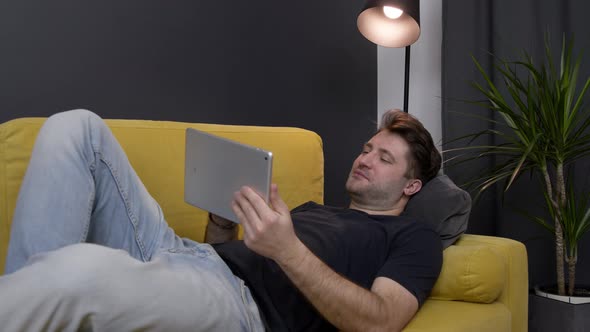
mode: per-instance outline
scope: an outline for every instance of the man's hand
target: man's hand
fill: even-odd
[[[299,254],[303,253],[304,246],[295,234],[289,209],[278,193],[277,184],[271,185],[270,200],[270,206],[266,204],[263,198],[250,187],[244,187],[239,191],[234,194],[234,200],[232,204],[233,211],[239,219],[244,231],[243,240],[247,247],[259,254],[272,259],[279,263],[286,261],[297,259]]]

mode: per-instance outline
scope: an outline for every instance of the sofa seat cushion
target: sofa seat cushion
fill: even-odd
[[[455,332],[470,331],[484,332],[511,331],[511,314],[507,307],[501,302],[496,302],[488,304],[428,299],[413,319],[406,327],[403,332]]]
[[[506,266],[502,259],[491,247],[482,245],[470,246],[465,246],[453,245],[444,250],[443,255],[443,263],[440,275],[431,293],[431,298],[442,300],[456,300],[479,303],[490,303],[496,300],[500,295],[505,286]]]

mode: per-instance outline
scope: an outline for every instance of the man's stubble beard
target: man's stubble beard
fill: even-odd
[[[376,188],[373,186],[364,186],[360,188],[354,189],[354,184],[349,184],[348,180],[345,186],[351,200],[351,201],[360,206],[377,206],[385,208],[386,206],[391,205],[391,199],[385,189],[386,188]]]

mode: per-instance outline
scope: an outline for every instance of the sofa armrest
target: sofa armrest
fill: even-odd
[[[512,331],[520,331],[524,332],[528,330],[528,263],[525,245],[520,242],[510,239],[498,237],[464,234],[457,244],[466,246],[483,245],[489,246],[505,259],[506,265],[506,284],[503,291],[500,295],[498,301],[505,304],[512,314]]]
[[[499,302],[496,302],[488,304],[467,302],[429,299],[424,304],[414,318],[403,331],[408,332],[488,332],[511,331],[511,314],[505,305]]]
[[[438,282],[433,291],[433,296],[428,299],[404,331],[507,331],[526,332],[528,328],[528,271],[526,250],[523,244],[514,240],[498,237],[467,234],[463,234],[455,244],[447,249],[455,250],[463,254],[444,255],[446,259],[458,259],[462,262],[443,262],[443,271],[446,275],[440,274],[448,281]],[[445,271],[445,267],[455,269],[464,269],[472,275],[491,275],[490,267],[480,261],[493,257],[489,264],[497,267],[493,273],[495,278],[504,279],[493,281],[493,288],[502,288],[489,293],[495,295],[482,297],[469,292],[477,292],[480,286],[474,285],[452,289],[456,286],[451,279],[457,271]],[[465,294],[452,294],[458,291],[465,291]],[[473,259],[480,259],[475,265]],[[461,264],[470,265],[466,267]]]
[[[469,255],[444,255],[448,259],[462,259],[467,256],[477,257],[481,252],[487,255],[493,251],[495,258],[493,264],[497,264],[498,258],[503,265],[500,271],[504,274],[503,283],[493,282],[502,285],[495,300],[491,302],[489,296],[485,301],[478,298],[469,298],[470,294],[452,294],[456,289],[443,289],[455,285],[451,282],[437,283],[437,287],[443,287],[433,290],[433,297],[429,298],[404,331],[488,331],[492,326],[494,331],[507,331],[526,332],[528,328],[528,267],[526,250],[524,245],[517,241],[505,238],[491,236],[464,234],[449,250],[460,249]],[[476,271],[472,269],[489,269],[489,266],[482,265],[481,261],[468,266],[469,272],[476,275],[489,272]],[[469,259],[463,262],[451,264],[443,260],[443,271],[446,265],[455,268],[466,268],[460,264],[469,264]],[[448,277],[457,271],[446,271],[447,275],[442,277]],[[496,279],[502,278],[497,274]],[[474,290],[478,287],[472,285]],[[483,256],[479,256],[483,261]]]

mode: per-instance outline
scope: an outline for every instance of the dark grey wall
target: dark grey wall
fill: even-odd
[[[59,111],[75,108],[88,108],[106,118],[132,118],[239,124],[295,126],[316,131],[324,139],[326,175],[326,203],[339,205],[348,203],[343,187],[349,168],[361,145],[372,132],[376,116],[377,90],[376,47],[361,36],[356,27],[356,17],[362,1],[313,0],[293,1],[165,1],[161,0],[89,1],[62,0],[50,1],[0,1],[0,122],[23,116],[46,116]]]
[[[471,54],[491,73],[492,53],[498,57],[516,61],[524,48],[536,59],[542,59],[544,50],[544,34],[549,32],[556,57],[560,50],[562,36],[575,37],[575,51],[583,53],[580,75],[584,79],[590,76],[590,41],[587,30],[587,14],[590,9],[590,2],[583,0],[567,0],[563,1],[547,0],[444,0],[443,7],[443,140],[447,142],[465,134],[488,128],[488,123],[468,115],[489,116],[489,112],[463,101],[482,100],[481,96],[469,83],[476,80],[481,81],[481,77],[471,59]],[[517,213],[516,209],[524,209],[542,216],[544,203],[538,179],[525,177],[521,178],[502,200],[501,188],[488,191],[473,208],[468,231],[472,233],[503,236],[522,241],[527,247],[529,263],[529,278],[531,285],[552,283],[556,280],[553,236],[541,227]],[[582,283],[590,284],[590,234],[586,234],[579,249],[578,280]],[[475,175],[493,160],[481,159],[474,163],[447,170],[448,174],[459,182]],[[590,181],[589,173],[590,161],[587,157],[583,163],[577,164],[572,175],[577,187],[588,192]],[[590,98],[586,98],[586,107],[590,107]],[[483,139],[482,144],[495,142]],[[446,150],[456,144],[446,144]]]

